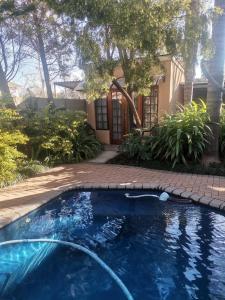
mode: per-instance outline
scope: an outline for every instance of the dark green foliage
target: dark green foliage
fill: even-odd
[[[177,163],[172,169],[172,165],[171,162],[165,161],[164,162],[157,160],[136,160],[134,157],[133,159],[129,158],[126,154],[123,153],[111,160],[107,162],[110,164],[114,164],[125,165],[134,166],[152,169],[160,170],[164,170],[184,173],[199,174],[210,175],[225,176],[225,167],[224,163],[218,164],[210,164],[209,166],[205,166],[199,163],[190,163],[187,165],[181,164],[183,163]]]
[[[21,3],[18,5],[15,0],[4,0],[0,2],[0,22],[8,18],[17,17],[25,14],[29,12],[34,9],[34,5],[32,4],[27,4]]]
[[[101,144],[96,139],[93,130],[85,123],[85,115],[82,113],[77,113],[49,108],[43,111],[37,112],[29,111],[24,116],[24,131],[29,137],[29,141],[25,150],[30,159],[44,161],[48,163],[71,162],[77,162],[94,157],[101,149]]]
[[[221,111],[220,122],[220,151],[221,157],[224,161],[225,157],[225,107],[223,107]]]
[[[80,65],[85,72],[87,85],[87,95],[90,100],[97,98],[100,94],[105,92],[113,78],[113,69],[117,66],[122,67],[125,80],[128,90],[137,91],[140,93],[149,93],[149,88],[153,81],[153,75],[162,73],[158,56],[162,54],[175,52],[177,35],[180,35],[180,28],[177,21],[186,9],[189,1],[183,0],[150,1],[132,0],[115,1],[107,0],[88,0],[84,1],[80,0],[76,1],[71,0],[58,2],[57,0],[46,0],[50,6],[58,12],[68,16],[76,26],[76,44]]]
[[[181,163],[186,165],[190,162],[196,162],[200,160],[207,142],[207,135],[210,130],[206,123],[209,121],[206,111],[206,105],[202,102],[199,104],[193,103],[188,106],[180,108],[180,111],[173,115],[166,115],[164,118],[154,130],[154,136],[142,138],[140,134],[136,133],[128,136],[121,148],[121,151],[126,154],[130,158],[134,158],[144,160],[154,159],[164,161],[171,163],[173,167],[178,163]]]
[[[120,148],[121,152],[125,154],[128,158],[132,159],[141,160],[148,160],[152,159],[151,146],[153,140],[152,137],[142,137],[141,131],[137,130],[125,136],[125,139]]]
[[[182,163],[186,164],[190,161],[197,161],[201,158],[207,142],[207,135],[210,134],[210,130],[207,124],[209,120],[206,111],[206,106],[204,102],[197,104],[195,102],[191,102],[193,103],[183,108],[177,113],[173,115],[167,115],[160,123],[156,131],[156,139],[152,146],[152,150],[155,158],[162,160],[172,161],[173,166],[177,163],[183,162]]]
[[[77,162],[95,157],[97,153],[101,151],[102,147],[100,143],[96,138],[95,134],[93,130],[88,123],[84,122],[82,122],[78,125],[77,129],[77,133],[78,133],[75,139],[73,139],[73,155],[74,155],[73,159]]]
[[[94,157],[100,151],[102,146],[97,140],[92,130],[85,120],[85,115],[82,113],[76,113],[49,108],[40,112],[28,111],[21,116],[16,110],[6,109],[0,109],[0,187],[14,182],[24,178],[30,177],[42,172],[46,168],[44,164],[49,163],[51,164],[63,162],[77,162]]]

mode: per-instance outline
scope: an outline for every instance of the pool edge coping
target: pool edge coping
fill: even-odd
[[[65,188],[61,188],[58,190],[52,190],[51,196],[46,195],[46,198],[35,204],[31,204],[30,208],[28,208],[26,212],[21,212],[13,210],[12,216],[6,216],[4,222],[4,215],[3,218],[3,222],[0,215],[0,231],[4,227],[15,221],[20,218],[39,208],[55,198],[68,191],[88,189],[116,190],[130,190],[134,189],[147,190],[151,189],[152,190],[164,191],[171,194],[175,196],[179,196],[183,198],[192,200],[196,204],[206,205],[218,210],[225,211],[225,199],[223,202],[222,200],[206,196],[202,196],[195,192],[189,192],[184,188],[173,187],[168,184],[164,185],[147,183],[135,183],[127,185],[125,184],[117,184],[113,183],[109,184],[97,184],[88,182],[83,184],[76,184],[72,186]]]

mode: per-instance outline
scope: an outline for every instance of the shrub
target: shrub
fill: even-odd
[[[150,160],[152,157],[151,146],[153,139],[152,137],[142,137],[141,131],[140,130],[136,130],[126,136],[123,143],[121,144],[120,151],[125,154],[128,158],[132,159],[143,160]]]
[[[22,161],[18,168],[18,170],[22,177],[25,178],[31,177],[41,173],[45,170],[46,170],[46,166],[44,166],[41,162],[37,161],[30,160],[26,161]]]
[[[21,130],[22,126],[22,118],[17,111],[16,111],[12,109],[0,109],[0,128],[5,131],[12,132],[15,130]]]
[[[73,154],[73,159],[77,162],[87,159],[90,159],[96,156],[97,153],[101,151],[102,147],[101,143],[97,140],[95,134],[93,130],[87,122],[79,122],[78,126],[77,127],[77,133],[75,137],[72,141],[73,147],[72,146]]]
[[[29,142],[26,148],[29,157],[33,160],[39,160],[51,163],[62,162],[78,162],[82,160],[94,157],[101,148],[101,144],[96,139],[93,131],[88,126],[85,121],[85,117],[84,113],[77,113],[54,109],[50,108],[37,112],[29,111],[24,115],[25,125],[24,131],[30,137]]]
[[[187,164],[188,160],[195,162],[201,158],[207,142],[207,136],[210,132],[210,128],[206,125],[209,120],[206,110],[206,105],[202,102],[199,104],[193,103],[185,107],[180,107],[180,109],[175,115],[166,115],[159,124],[153,131],[153,135],[150,137],[142,137],[138,131],[127,136],[127,137],[122,145],[121,150],[126,156],[132,159],[143,160],[149,160],[154,159],[167,161],[172,163],[173,167],[178,163],[182,163]]]
[[[206,104],[202,101],[199,105],[192,101],[192,104],[181,108],[180,111],[173,115],[167,115],[161,122],[156,130],[156,139],[151,149],[154,153],[154,157],[158,159],[167,160],[172,162],[173,166],[177,163],[183,162],[185,165],[189,161],[196,161],[200,159],[202,155],[206,145],[207,141],[207,135],[211,132],[209,127],[207,125],[209,118],[206,111]]]
[[[57,110],[50,107],[42,112],[26,111],[22,118],[15,110],[7,109],[0,109],[0,187],[8,184],[20,178],[29,177],[37,174],[43,171],[44,167],[38,160],[51,163],[62,162],[77,162],[94,157],[101,148],[101,144],[96,139],[94,132],[86,122],[84,113],[75,113],[61,110]]]
[[[220,153],[223,159],[225,156],[225,107],[223,106],[221,111],[220,122]]]
[[[16,180],[19,174],[19,165],[25,157],[23,153],[18,150],[18,146],[27,143],[28,139],[20,130],[16,129],[15,125],[21,118],[18,113],[13,110],[7,109],[0,109],[0,185],[1,187],[12,182]]]

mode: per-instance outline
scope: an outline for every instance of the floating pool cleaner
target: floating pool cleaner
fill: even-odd
[[[133,196],[128,193],[125,193],[125,197],[130,198],[136,198],[149,197],[153,197],[157,198],[161,201],[165,201],[164,202],[168,200],[170,196],[169,195],[168,193],[164,192],[159,195],[160,196],[153,194],[149,194],[135,195]]]
[[[2,242],[0,242],[0,247],[2,246],[15,244],[30,243],[40,243],[38,242],[49,243],[58,244],[71,247],[85,253],[92,258],[110,275],[120,288],[125,296],[127,300],[134,300],[133,296],[131,294],[125,285],[122,281],[106,263],[101,259],[92,251],[78,244],[77,244],[70,242],[60,240],[48,239],[24,239],[20,240],[13,240]]]

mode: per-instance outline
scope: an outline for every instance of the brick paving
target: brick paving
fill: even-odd
[[[213,207],[225,210],[225,177],[204,175],[188,174],[146,169],[137,167],[88,163],[83,163],[79,164],[71,164],[59,166],[37,176],[12,186],[0,190],[0,228],[21,216],[38,207],[66,190],[74,188],[107,188],[132,189],[136,188],[141,189],[160,189],[176,195],[180,195],[185,198],[190,198],[194,201],[209,205]]]

